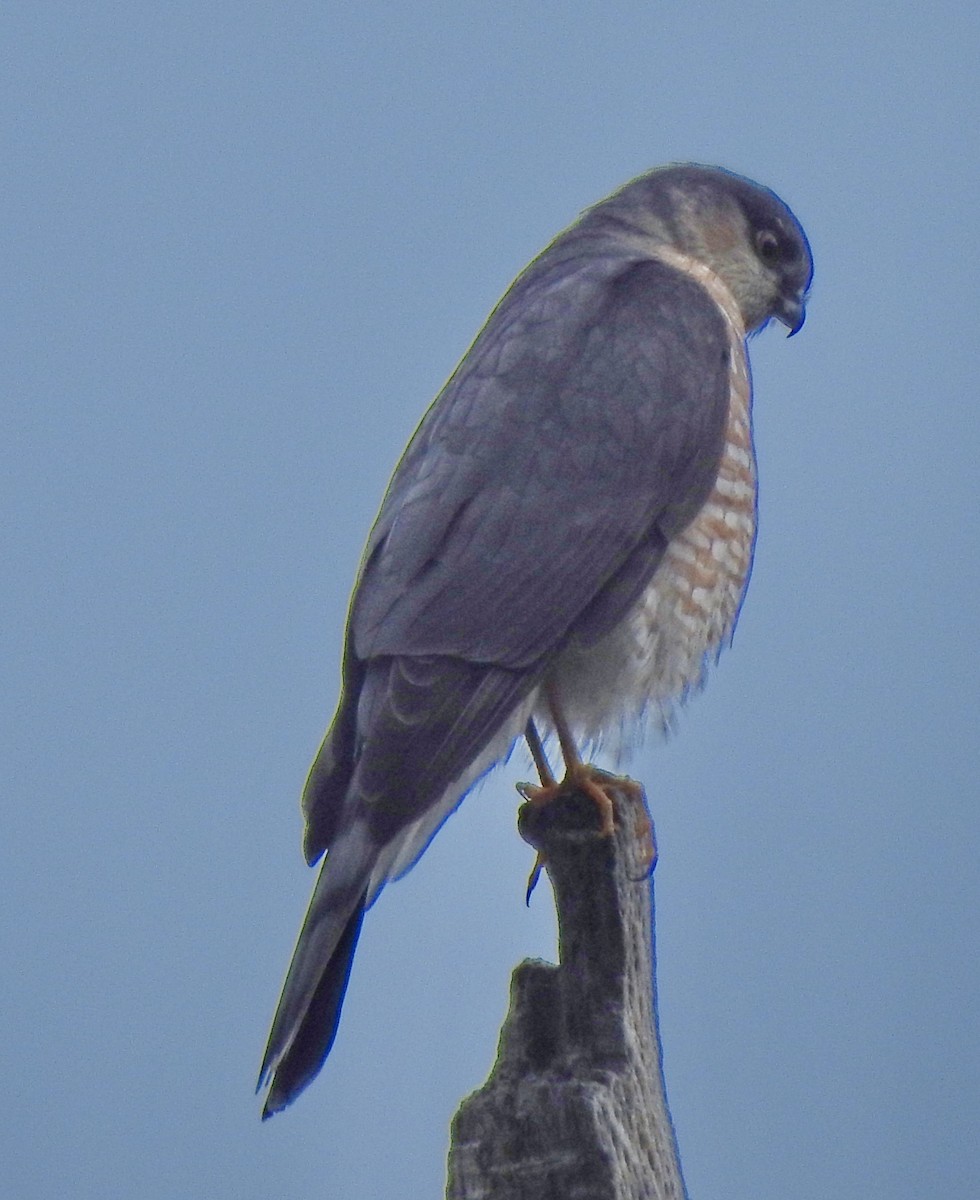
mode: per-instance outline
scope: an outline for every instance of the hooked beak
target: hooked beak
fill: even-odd
[[[805,297],[801,294],[789,297],[785,296],[781,298],[774,316],[789,329],[789,337],[794,336],[803,326],[806,317],[805,306]]]

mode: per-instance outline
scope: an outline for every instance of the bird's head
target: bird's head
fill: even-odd
[[[795,333],[804,325],[806,299],[813,268],[809,244],[800,223],[784,202],[769,189],[721,168],[684,164],[659,168],[631,182],[604,203],[610,206],[608,215],[651,239],[651,251],[659,244],[697,260],[720,278],[737,302],[747,332],[758,330],[774,317]]]

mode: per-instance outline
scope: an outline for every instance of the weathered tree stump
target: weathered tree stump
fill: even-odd
[[[560,965],[525,960],[512,975],[510,1008],[501,1032],[496,1063],[484,1087],[464,1100],[453,1121],[448,1168],[447,1200],[683,1200],[686,1196],[665,1094],[656,1012],[652,874],[645,856],[647,813],[641,791],[616,790],[617,831],[613,837],[600,837],[596,806],[578,793],[541,808],[528,803],[521,809],[519,825],[523,837],[545,855],[558,912]]]

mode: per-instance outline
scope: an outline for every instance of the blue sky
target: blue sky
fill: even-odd
[[[511,969],[523,956],[554,953],[548,889],[522,905],[531,854],[514,832],[520,757],[463,805],[407,880],[391,887],[367,919],[337,1046],[321,1078],[292,1110],[261,1127],[252,1089],[269,1018],[312,879],[300,856],[299,788],[335,699],[345,609],[361,546],[400,448],[509,280],[576,213],[643,169],[673,159],[720,163],[773,187],[794,207],[812,239],[817,269],[807,326],[791,343],[772,331],[753,342],[762,521],[754,577],[733,649],[666,746],[651,740],[632,762],[657,818],[659,983],[669,1093],[691,1198],[972,1197],[980,1190],[977,744],[980,623],[977,306],[980,18],[974,5],[614,4],[294,4],[35,2],[3,6],[4,317],[0,637],[4,786],[0,800],[0,1012],[7,1105],[0,1145],[10,1195],[131,1198],[379,1197],[441,1195],[450,1115],[492,1063]]]

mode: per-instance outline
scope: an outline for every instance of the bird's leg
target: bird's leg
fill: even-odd
[[[554,789],[557,785],[533,719],[529,717],[524,734],[543,789]],[[526,888],[526,903],[529,904],[531,895],[535,888],[546,860],[544,854],[538,849]],[[518,790],[527,798],[526,789],[534,789],[532,784],[518,784]]]
[[[578,790],[583,792],[593,800],[599,812],[602,836],[612,835],[615,826],[613,803],[608,791],[608,785],[603,785],[599,779],[605,773],[582,761],[562,709],[555,685],[549,680],[544,686],[545,697],[564,760],[565,774],[560,783],[556,782],[548,769],[542,772],[542,763],[547,768],[537,731],[529,720],[526,736],[541,777],[541,786],[520,783],[518,789],[528,802],[540,805],[549,803],[560,795]],[[631,781],[623,781],[621,785],[639,787]]]
[[[542,742],[532,718],[529,718],[524,733],[534,764],[539,776],[541,787],[554,787],[556,782],[551,770]]]
[[[545,684],[546,698],[565,764],[565,776],[559,788],[564,791],[580,790],[590,797],[596,805],[600,815],[602,836],[610,836],[615,831],[614,807],[609,793],[595,780],[596,768],[583,762],[564,716],[553,680]]]
[[[611,776],[592,765],[583,762],[566,719],[553,681],[547,681],[543,688],[553,727],[558,738],[565,766],[565,775],[559,784],[554,780],[533,721],[529,720],[525,733],[542,785],[519,784],[518,789],[526,800],[537,805],[544,805],[564,794],[579,791],[591,798],[599,813],[601,836],[611,836],[615,828],[615,811],[611,793],[618,789],[643,794],[641,786],[631,779]],[[657,860],[651,822],[647,818],[642,829],[637,827],[637,836],[647,844],[645,876]],[[529,879],[527,894],[528,901],[536,884],[545,860],[539,852]]]

